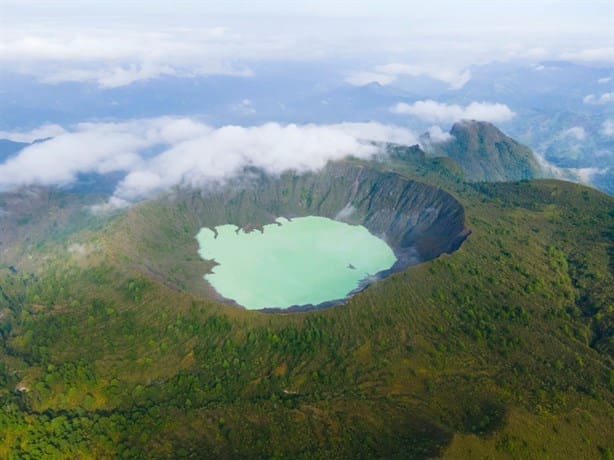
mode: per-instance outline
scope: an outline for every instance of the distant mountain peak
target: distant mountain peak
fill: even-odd
[[[19,150],[20,151],[31,144],[22,142],[17,142],[7,139],[0,139],[0,164],[1,164],[10,158],[18,154]]]
[[[485,121],[469,120],[461,120],[461,121],[454,123],[450,131],[450,135],[457,139],[462,138],[466,138],[484,144],[489,144],[495,142],[504,142],[512,144],[516,147],[521,147],[530,150],[505,134],[493,124]]]
[[[494,125],[488,122],[472,120],[462,120],[453,124],[450,132],[451,138],[445,142],[431,145],[431,154],[448,156],[453,159],[461,166],[470,181],[511,181],[534,178],[542,175],[542,171],[532,151],[505,134]]]

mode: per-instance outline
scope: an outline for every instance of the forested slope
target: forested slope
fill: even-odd
[[[614,199],[596,191],[568,183],[552,181],[468,185],[456,179],[436,179],[464,208],[465,222],[471,233],[457,251],[406,269],[376,283],[342,305],[323,310],[286,314],[264,314],[217,303],[210,295],[164,280],[158,263],[148,272],[147,257],[157,260],[155,245],[123,257],[117,246],[123,215],[111,218],[102,229],[76,229],[57,242],[36,248],[27,241],[20,254],[35,254],[41,265],[0,265],[1,389],[0,458],[420,458],[442,456],[453,458],[595,458],[611,456],[612,389],[613,237]],[[137,217],[143,208],[152,226],[179,214],[161,205],[154,214],[147,203],[130,211]],[[162,249],[172,245],[173,234],[160,233],[156,244]],[[207,268],[194,254],[194,268]]]

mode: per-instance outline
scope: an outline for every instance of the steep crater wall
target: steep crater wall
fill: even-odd
[[[397,271],[417,262],[431,259],[445,252],[451,252],[457,249],[467,235],[463,206],[447,192],[432,186],[408,180],[394,173],[385,173],[365,167],[333,163],[320,172],[301,175],[285,174],[278,178],[256,176],[246,184],[230,184],[221,193],[191,194],[189,205],[202,218],[201,225],[209,227],[230,223],[246,229],[258,228],[281,216],[290,218],[311,215],[317,215],[353,224],[364,225],[370,232],[386,241],[394,251],[398,260],[392,271]]]
[[[213,263],[200,260],[197,255],[196,233],[203,227],[213,228],[225,224],[234,224],[246,230],[258,229],[280,217],[292,218],[313,215],[322,216],[352,224],[364,225],[370,232],[386,241],[394,251],[397,261],[391,269],[377,275],[383,277],[412,265],[456,250],[467,236],[463,206],[448,193],[436,187],[409,180],[397,174],[383,172],[361,165],[340,162],[330,164],[320,172],[303,174],[289,173],[274,178],[253,170],[248,177],[211,190],[180,189],[154,202],[145,203],[132,209],[124,222],[121,240],[114,243],[124,259],[131,258],[133,267],[177,289],[200,293],[208,297],[218,298],[215,292],[202,277],[213,267]]]

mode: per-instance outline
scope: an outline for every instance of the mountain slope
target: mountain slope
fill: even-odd
[[[6,139],[0,139],[0,162],[1,164],[24,148],[31,144],[21,142],[17,142]]]
[[[20,255],[44,262],[17,272],[0,267],[0,281],[6,301],[0,310],[2,400],[0,458],[42,457],[197,458],[205,454],[219,458],[427,458],[447,455],[451,458],[498,457],[528,458],[549,457],[599,458],[613,448],[607,427],[613,414],[611,329],[614,275],[611,263],[614,198],[584,187],[557,181],[473,185],[437,175],[438,182],[465,208],[465,222],[472,232],[458,251],[404,270],[369,287],[342,306],[295,314],[269,315],[221,305],[210,296],[166,280],[182,270],[206,270],[196,254],[180,253],[185,265],[159,264],[161,254],[172,254],[180,231],[191,237],[207,211],[207,206],[169,206],[161,202],[143,203],[99,230],[86,229],[39,248],[36,241],[24,241]],[[246,222],[261,210],[245,197],[236,209]],[[363,167],[390,168],[388,163],[372,165],[362,162]],[[308,194],[296,194],[307,204]],[[320,202],[314,192],[311,204]]]
[[[504,134],[491,123],[465,120],[454,124],[450,131],[451,139],[441,143],[431,144],[431,153],[437,155],[445,155],[456,161],[464,171],[468,180],[476,182],[483,181],[512,181],[536,178],[542,176],[542,171],[532,151]]]

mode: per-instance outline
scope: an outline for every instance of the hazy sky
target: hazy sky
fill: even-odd
[[[229,74],[249,80],[269,64],[295,71],[286,61],[305,63],[314,75],[334,74],[338,85],[394,84],[406,77],[430,77],[456,91],[472,79],[472,65],[494,61],[520,60],[530,64],[553,58],[598,65],[614,65],[614,1],[444,1],[416,2],[396,0],[361,1],[339,0],[294,2],[289,0],[231,1],[70,1],[0,0],[0,71],[35,76],[43,92],[57,82],[83,82],[97,86],[103,100],[109,88],[130,87],[133,83],[165,76],[192,77]],[[123,204],[179,184],[200,185],[239,174],[245,166],[258,166],[273,174],[288,169],[318,169],[328,160],[352,154],[368,158],[379,150],[366,140],[412,144],[418,139],[408,128],[372,123],[337,123],[326,125],[288,125],[269,123],[258,126],[208,126],[196,117],[176,117],[171,113],[164,117],[105,122],[94,120],[63,127],[51,118],[44,126],[0,133],[0,137],[22,141],[50,137],[54,139],[28,147],[0,166],[0,190],[31,184],[67,184],[85,173],[125,172],[113,198],[115,204]],[[498,100],[477,100],[464,104],[424,99],[381,108],[390,113],[431,124],[431,139],[440,141],[450,137],[441,129],[458,119],[471,118],[501,123],[518,118],[515,109]],[[611,103],[610,75],[606,75],[598,92],[584,95],[584,106],[599,109]],[[258,95],[240,93],[228,102],[244,114],[260,110],[250,99]],[[588,135],[583,127],[567,127],[562,135],[583,141]],[[604,117],[600,135],[612,136],[611,118]],[[151,148],[162,150],[151,158]],[[283,85],[283,81],[271,81],[270,85]]]
[[[577,24],[583,22],[606,26],[608,21],[605,16],[612,13],[612,2],[607,0],[599,1],[516,0],[512,1],[492,0],[435,0],[418,4],[407,0],[311,0],[307,1],[275,0],[181,0],[169,1],[151,0],[147,1],[123,0],[4,0],[0,3],[9,19],[58,19],[65,21],[76,20],[90,22],[121,19],[130,22],[189,22],[196,25],[203,20],[235,17],[252,18],[282,17],[317,18],[392,18],[401,20],[412,18],[430,21],[442,21],[441,27],[458,25],[457,21],[467,21],[470,25],[521,21],[525,23],[517,25],[531,27],[538,24],[549,25]]]
[[[369,78],[385,83],[394,77],[396,71],[414,74],[425,72],[454,86],[461,86],[468,77],[462,72],[471,64],[516,58],[535,60],[563,58],[583,62],[614,62],[614,1],[435,1],[418,3],[398,0],[361,1],[341,0],[315,0],[299,2],[277,0],[245,1],[65,1],[0,0],[0,63],[20,72],[36,75],[47,81],[96,81],[102,86],[121,86],[137,80],[162,75],[251,74],[250,63],[267,60],[334,60],[364,63],[364,68],[354,65],[355,74],[348,77],[349,83],[358,84]],[[375,68],[391,64],[406,66],[382,72]]]

